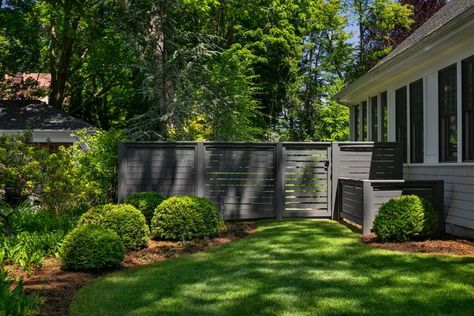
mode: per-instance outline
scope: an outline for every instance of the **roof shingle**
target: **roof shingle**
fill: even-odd
[[[9,100],[8,101],[0,100],[0,130],[23,130],[27,129],[38,130],[71,130],[90,129],[94,127],[85,122],[44,103],[37,101]]]

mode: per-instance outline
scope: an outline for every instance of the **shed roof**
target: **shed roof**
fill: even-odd
[[[58,109],[41,102],[37,101],[11,100],[0,100],[0,130],[24,130],[29,129],[33,130],[66,131],[70,131],[84,129],[92,129],[93,126]]]

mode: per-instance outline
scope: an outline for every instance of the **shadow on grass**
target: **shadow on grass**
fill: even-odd
[[[347,314],[400,314],[405,315],[468,314],[474,303],[474,259],[442,256],[403,254],[371,248],[359,242],[359,236],[340,224],[330,221],[293,220],[280,222],[262,222],[256,234],[235,242],[204,253],[112,274],[100,279],[81,290],[71,306],[71,314],[76,315],[216,315]]]

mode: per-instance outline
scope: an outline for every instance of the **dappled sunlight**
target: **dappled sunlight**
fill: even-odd
[[[105,313],[141,315],[161,314],[170,315],[194,314],[198,315],[293,314],[315,313],[321,314],[359,313],[379,314],[382,309],[388,314],[432,314],[443,313],[460,314],[474,304],[474,258],[468,258],[428,255],[406,254],[371,248],[359,242],[359,236],[344,226],[332,221],[291,220],[279,222],[261,222],[256,233],[238,241],[201,253],[152,265],[115,273],[102,278],[80,291],[71,308],[72,315],[97,315]]]

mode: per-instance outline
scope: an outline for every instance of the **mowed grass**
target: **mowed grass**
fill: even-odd
[[[72,315],[312,315],[472,315],[474,303],[474,258],[400,253],[371,248],[359,242],[359,235],[337,222],[329,221],[293,220],[277,222],[259,222],[257,233],[238,241],[205,252],[144,267],[112,273],[83,288],[74,299],[70,309]]]

